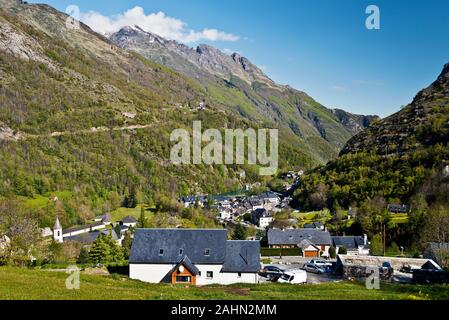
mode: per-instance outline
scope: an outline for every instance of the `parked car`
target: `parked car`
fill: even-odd
[[[285,270],[281,268],[274,266],[268,265],[270,266],[265,266],[260,274],[263,277],[267,278],[271,280],[275,280],[277,279],[285,273]]]
[[[394,270],[390,262],[383,262],[382,265],[381,269],[385,271],[391,271],[389,270],[393,271]]]
[[[301,284],[306,283],[307,281],[307,272],[303,270],[289,270],[279,277],[278,282],[280,283]]]
[[[327,268],[332,267],[332,263],[322,259],[314,259],[309,262],[310,263],[322,268]]]
[[[323,268],[311,263],[306,263],[303,268],[305,271],[318,274],[322,274],[327,272],[328,271],[324,268]]]

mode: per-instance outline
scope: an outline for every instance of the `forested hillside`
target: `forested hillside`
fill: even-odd
[[[372,235],[381,231],[382,225],[387,224],[393,229],[390,241],[399,239],[408,244],[415,240],[422,244],[428,241],[440,241],[448,236],[447,216],[449,192],[449,63],[434,83],[417,95],[411,104],[405,107],[399,112],[375,123],[370,127],[350,140],[337,159],[310,172],[304,179],[303,184],[296,194],[296,201],[308,209],[320,209],[326,206],[333,209],[337,220],[343,218],[339,212],[350,207],[357,216],[358,227]],[[406,226],[400,229],[386,212],[387,204],[406,204],[411,206],[411,212]]]
[[[252,123],[237,114],[216,107],[220,102],[208,101],[208,109],[201,112],[194,111],[197,105],[207,98],[207,94],[197,82],[133,53],[126,52],[84,25],[78,30],[66,29],[65,23],[66,16],[46,5],[29,5],[10,0],[2,0],[0,12],[0,158],[0,196],[17,196],[29,199],[43,196],[49,198],[56,192],[65,192],[58,202],[49,206],[37,205],[40,215],[45,216],[45,225],[51,224],[58,209],[65,225],[74,225],[84,219],[113,208],[130,193],[137,194],[140,201],[150,202],[160,193],[174,199],[182,194],[201,192],[216,193],[240,189],[247,183],[258,181],[257,167],[186,166],[176,167],[169,162],[171,144],[169,140],[171,131],[177,128],[191,128],[193,120],[201,120],[204,128],[239,128],[258,127],[258,123]],[[299,164],[311,165],[315,162],[286,136],[281,142],[281,166]],[[246,172],[245,178],[240,174],[243,168]]]
[[[216,78],[207,84],[145,58],[138,54],[122,49],[81,23],[80,29],[67,28],[66,23],[67,16],[46,5],[20,3],[15,0],[1,0],[0,18],[0,197],[20,197],[38,213],[42,226],[51,225],[57,213],[65,226],[80,223],[96,214],[116,208],[131,194],[137,197],[139,202],[153,203],[155,198],[175,199],[182,195],[197,193],[218,193],[241,189],[247,184],[261,181],[257,166],[174,166],[168,161],[171,145],[169,139],[172,129],[183,128],[191,130],[193,120],[201,120],[204,128],[278,128],[280,132],[280,168],[308,169],[335,156],[339,148],[352,134],[331,112],[303,93],[287,88],[279,95],[279,89],[249,84],[234,75],[227,81]],[[272,117],[280,106],[284,110],[280,117]],[[207,106],[205,110],[196,110],[199,103]],[[296,115],[305,111],[307,120]],[[286,119],[286,109],[290,114]]]

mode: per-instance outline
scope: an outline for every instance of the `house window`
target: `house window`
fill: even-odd
[[[210,249],[205,249],[204,254],[204,256],[210,256]]]
[[[201,271],[198,271],[198,277],[201,277]]]
[[[160,248],[162,249],[159,249],[159,256],[163,256],[164,254],[164,249]]]
[[[191,277],[189,276],[176,276],[176,283],[191,283]]]
[[[180,248],[179,253],[180,256],[183,255],[183,249],[181,249]]]
[[[212,279],[213,279],[213,272],[211,271],[207,271],[207,278]]]
[[[242,273],[238,273],[238,278],[241,278],[242,277]]]

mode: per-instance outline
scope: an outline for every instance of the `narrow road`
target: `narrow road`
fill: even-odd
[[[18,132],[12,132],[12,130],[4,131],[0,131],[0,140],[15,141],[32,139],[36,138],[51,137],[57,137],[73,135],[82,134],[90,134],[106,132],[115,131],[129,131],[149,128],[155,125],[153,124],[149,125],[135,125],[116,127],[112,128],[102,127],[93,127],[89,129],[82,129],[73,131],[53,132],[49,134],[40,134],[42,135],[29,134]]]

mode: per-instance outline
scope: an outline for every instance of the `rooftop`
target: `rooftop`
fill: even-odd
[[[306,239],[316,245],[332,245],[332,240],[329,232],[316,229],[290,229],[286,230],[276,229],[269,229],[268,232],[268,245],[297,245]]]
[[[259,253],[260,243],[256,241],[227,241],[227,230],[223,229],[137,229],[135,235],[131,251],[130,264],[142,264],[146,263],[157,264],[171,264],[176,265],[183,261],[188,261],[192,264],[212,264],[223,265],[223,272],[255,272],[259,271],[260,265],[260,258]]]

